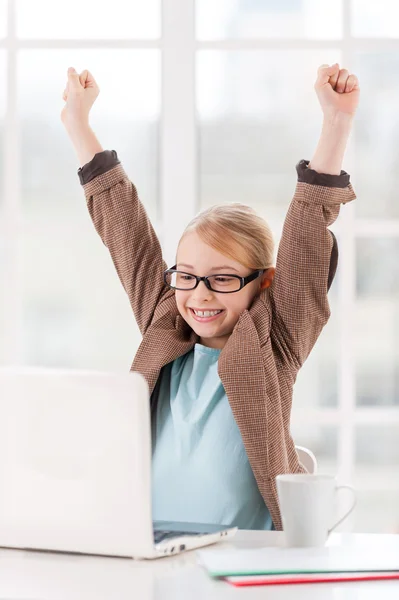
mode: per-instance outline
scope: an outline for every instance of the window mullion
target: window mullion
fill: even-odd
[[[9,0],[8,5],[6,51],[6,103],[4,149],[4,178],[3,187],[4,197],[3,232],[7,259],[4,263],[3,307],[4,317],[2,336],[2,342],[6,351],[6,362],[11,363],[21,362],[23,354],[22,321],[22,271],[19,250],[19,244],[21,225],[21,215],[19,185],[19,139],[17,105],[17,45],[16,36],[15,5],[13,1]]]
[[[162,115],[160,149],[160,184],[161,214],[163,235],[162,242],[165,259],[169,265],[173,264],[178,240],[185,227],[196,212],[197,202],[197,163],[195,105],[195,55],[194,0],[163,0],[162,31]]]
[[[340,325],[340,338],[338,362],[339,383],[338,390],[339,397],[338,401],[340,416],[338,438],[338,471],[341,482],[351,483],[354,477],[355,463],[355,433],[356,399],[354,327],[356,292],[356,251],[354,231],[355,227],[355,205],[351,203],[343,208],[344,216],[340,224],[340,253],[343,258],[340,265],[339,311]],[[351,35],[351,2],[343,2],[343,29],[342,66],[350,70],[353,62],[353,47]],[[353,138],[346,153],[344,168],[354,176]],[[346,507],[347,497],[339,499],[341,511]],[[349,518],[344,528],[353,527],[353,520]]]

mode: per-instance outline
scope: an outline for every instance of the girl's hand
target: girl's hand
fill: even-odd
[[[66,125],[74,124],[83,125],[88,125],[89,113],[100,91],[98,86],[94,78],[88,70],[85,70],[79,75],[73,67],[70,67],[67,73],[68,77],[66,87],[63,93],[63,98],[65,105],[61,113],[61,120]]]
[[[360,90],[357,76],[349,73],[347,69],[340,69],[338,63],[330,66],[324,64],[319,67],[317,79],[314,87],[325,117],[329,119],[340,115],[353,116],[355,113],[359,102]]]

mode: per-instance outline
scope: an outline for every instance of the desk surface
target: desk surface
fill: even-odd
[[[12,550],[0,550],[0,600],[106,600],[201,600],[249,598],[253,599],[268,598],[275,600],[293,599],[298,600],[374,600],[380,596],[387,600],[399,599],[399,582],[374,582],[273,586],[273,588],[255,587],[237,590],[225,582],[212,580],[197,563],[195,550],[178,556],[151,561],[137,561],[122,559],[85,556],[68,554]],[[379,548],[390,549],[399,553],[399,535],[357,534],[332,534],[328,544],[337,545],[369,547],[377,553]],[[212,546],[213,550],[229,547],[249,548],[284,545],[283,533],[278,532],[239,531],[233,540]]]

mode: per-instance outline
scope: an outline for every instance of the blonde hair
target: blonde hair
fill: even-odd
[[[222,205],[215,205],[199,213],[188,225],[182,235],[181,240],[188,233],[195,231],[205,243],[225,256],[237,261],[247,268],[255,270],[260,269],[267,269],[273,265],[274,245],[273,235],[269,226],[265,220],[257,214],[255,210],[246,205],[238,203],[231,203]]]

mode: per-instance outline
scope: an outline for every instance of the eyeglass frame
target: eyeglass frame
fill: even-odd
[[[219,273],[202,277],[183,271],[177,270],[175,264],[174,267],[164,270],[164,283],[172,289],[176,289],[180,291],[191,291],[197,288],[200,282],[203,281],[207,289],[216,293],[222,293],[224,294],[235,293],[239,291],[249,283],[260,277],[268,269],[257,270],[245,277],[233,274]],[[209,283],[208,278],[217,276],[232,277],[237,279],[240,281],[240,285],[239,289],[231,291],[226,291],[214,290]],[[177,272],[196,278],[196,282],[195,286],[191,288],[177,288],[169,284],[166,279],[168,273],[172,273]]]

